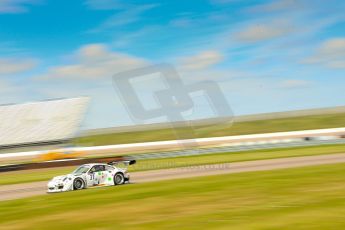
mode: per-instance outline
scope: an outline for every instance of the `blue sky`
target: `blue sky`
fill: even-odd
[[[91,97],[91,103],[84,124],[84,128],[94,128],[134,124],[112,86],[111,76],[119,72],[163,62],[174,66],[185,83],[192,84],[207,80],[215,81],[220,85],[235,115],[344,105],[345,77],[345,2],[340,0],[321,1],[297,0],[250,0],[246,1],[232,0],[161,1],[87,0],[59,1],[47,0],[0,0],[0,103],[17,103],[54,98],[87,95]],[[148,78],[137,85],[138,93],[146,106],[154,108],[156,105],[151,93],[160,89],[159,81]],[[209,106],[204,98],[195,96],[195,109],[186,115],[186,119],[204,118],[211,115]],[[165,121],[161,119],[143,122]]]

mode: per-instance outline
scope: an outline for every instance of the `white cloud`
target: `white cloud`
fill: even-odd
[[[139,21],[142,13],[156,7],[156,5],[142,5],[140,6],[134,6],[124,11],[115,14],[109,18],[101,25],[101,29],[105,29],[124,25],[130,24],[134,22]]]
[[[194,56],[180,58],[180,60],[179,64],[183,69],[190,70],[200,70],[205,69],[213,65],[220,63],[224,58],[223,54],[217,51],[211,50],[207,51],[204,51]]]
[[[244,29],[240,31],[235,35],[236,39],[242,42],[258,42],[268,40],[285,36],[295,31],[295,28],[292,26],[287,22],[283,21],[278,21],[280,22],[266,23],[259,23],[252,25],[251,25]]]
[[[302,88],[310,86],[311,83],[309,81],[301,80],[289,79],[291,80],[286,80],[282,82],[281,81],[280,87],[282,88],[291,89],[298,88]]]
[[[1,77],[0,82],[0,104],[4,104],[16,102],[16,101],[21,100],[26,97],[23,97],[23,93],[25,90],[25,85],[16,84],[8,79],[2,79]]]
[[[325,41],[319,46],[314,54],[308,58],[302,60],[302,63],[307,64],[319,64],[326,67],[336,69],[342,68],[341,69],[345,68],[345,38],[333,38],[326,41]]]
[[[30,5],[38,4],[36,3],[39,1],[35,0],[1,0],[0,3],[0,14],[3,13],[21,13],[26,12],[29,10],[26,8]]]
[[[154,8],[158,6],[158,4],[141,4],[143,5],[135,4],[131,4],[124,2],[113,0],[104,0],[98,1],[90,0],[85,3],[92,9],[95,10],[111,10],[115,12],[98,26],[88,31],[89,32],[99,32],[110,29],[134,23],[141,19],[143,13]]]
[[[110,78],[113,74],[147,65],[148,63],[146,60],[136,57],[128,55],[123,53],[113,52],[108,49],[105,45],[101,44],[90,44],[80,48],[74,55],[74,63],[52,67],[43,75],[36,78],[39,79],[55,79],[57,80],[62,79],[66,80],[70,79],[99,80],[106,77]]]
[[[143,40],[149,37],[152,38],[152,34],[156,34],[161,28],[158,26],[146,26],[142,28],[134,31],[125,32],[121,32],[121,36],[117,36],[115,35],[116,38],[111,44],[112,47],[116,48],[133,47],[133,45],[139,42],[142,46],[146,41]]]
[[[189,27],[194,24],[195,24],[192,19],[186,18],[177,18],[179,19],[175,19],[171,21],[170,20],[170,24],[175,27],[180,27],[182,28]]]
[[[10,84],[6,81],[5,81],[2,79],[0,79],[0,90],[1,92],[6,91],[9,87],[10,89]]]
[[[294,10],[303,9],[304,4],[303,1],[299,0],[280,0],[276,1],[273,1],[255,6],[253,8],[249,9],[254,12],[265,12],[263,13],[270,12],[281,11],[290,10]]]
[[[37,61],[33,59],[22,59],[0,58],[0,75],[4,75],[15,74],[31,70],[35,67],[37,66]]]

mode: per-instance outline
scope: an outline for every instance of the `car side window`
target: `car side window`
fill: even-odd
[[[94,165],[90,171],[90,173],[98,172],[105,171],[105,169],[104,165],[95,165],[95,167]]]
[[[105,171],[105,166],[103,165],[98,165],[98,171]]]
[[[89,173],[94,173],[95,171],[95,166],[94,166],[90,169]]]

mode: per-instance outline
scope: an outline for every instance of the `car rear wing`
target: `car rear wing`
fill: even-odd
[[[113,161],[106,163],[109,165],[113,165],[118,166],[116,165],[122,164],[127,167],[130,165],[132,165],[136,163],[136,160],[132,159],[133,160],[123,160]]]

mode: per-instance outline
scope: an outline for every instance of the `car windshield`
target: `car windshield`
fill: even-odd
[[[84,166],[81,166],[74,171],[74,172],[72,173],[77,174],[85,173],[91,168],[87,166],[82,165]]]

